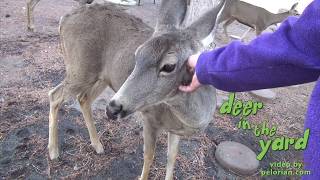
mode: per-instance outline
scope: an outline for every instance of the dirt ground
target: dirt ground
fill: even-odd
[[[59,160],[50,161],[47,154],[49,104],[47,95],[48,91],[57,85],[63,80],[65,71],[62,57],[59,47],[58,24],[61,16],[78,6],[76,2],[69,0],[60,1],[50,0],[42,0],[35,9],[35,33],[26,32],[26,2],[20,0],[0,1],[0,161],[0,179],[36,179],[59,178],[74,179],[78,178],[87,179],[137,179],[141,172],[143,163],[143,150],[142,127],[138,115],[122,121],[110,121],[105,115],[104,108],[107,102],[106,98],[98,99],[95,107],[94,114],[98,131],[105,149],[105,154],[97,155],[90,146],[89,137],[81,113],[69,102],[64,105],[59,112],[59,134],[60,156]],[[225,140],[232,140],[245,144],[258,154],[260,150],[258,140],[251,132],[235,129],[238,119],[216,113],[214,120],[202,135],[194,137],[184,137],[180,144],[180,150],[175,168],[175,179],[261,179],[259,174],[247,177],[240,176],[222,168],[216,161],[214,155],[216,145]],[[265,108],[255,116],[249,117],[250,121],[259,122],[266,120],[271,124],[278,126],[278,135],[284,135],[290,137],[301,137],[303,130],[304,116],[311,91],[314,85],[313,83],[303,85],[274,89],[278,97],[274,100],[265,102]],[[159,139],[156,156],[150,174],[150,179],[164,179],[166,159],[166,137],[164,133]],[[143,0],[143,6],[127,7],[129,13],[139,17],[152,26],[156,17],[156,11],[159,7],[159,2],[154,6],[151,0]],[[269,152],[264,160],[260,162],[260,169],[267,169],[270,162],[281,161],[302,161],[301,153],[290,149],[289,151],[275,152]],[[246,30],[245,26],[234,24],[230,29],[231,34],[240,34]],[[236,97],[245,100],[259,100],[245,93],[238,93]],[[103,96],[110,97],[112,93],[108,92]],[[281,179],[281,177],[271,177],[271,179]],[[291,177],[295,179],[299,177]]]

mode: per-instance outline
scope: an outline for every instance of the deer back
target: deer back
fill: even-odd
[[[71,84],[72,94],[77,94],[77,89],[82,89],[93,83],[98,79],[102,79],[107,82],[110,87],[117,91],[131,72],[134,67],[135,62],[134,57],[134,53],[136,48],[151,36],[153,29],[148,26],[139,19],[131,16],[124,12],[124,9],[112,4],[107,3],[105,4],[94,4],[81,7],[66,15],[61,19],[60,26],[60,33],[61,43],[66,69],[66,79],[67,83]]]

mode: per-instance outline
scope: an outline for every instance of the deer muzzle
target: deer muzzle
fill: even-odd
[[[115,101],[116,100],[111,100],[106,109],[106,114],[110,120],[111,119],[114,120],[118,118],[118,117],[122,118],[128,116],[126,115],[132,114],[127,112],[129,111],[125,111],[122,104]]]

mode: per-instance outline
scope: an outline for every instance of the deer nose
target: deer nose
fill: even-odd
[[[118,115],[122,114],[123,109],[123,105],[122,104],[118,104],[115,100],[111,100],[109,104],[106,109],[106,113],[108,117],[109,118],[113,120],[115,120],[118,116]]]

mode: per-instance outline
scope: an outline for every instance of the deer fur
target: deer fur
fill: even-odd
[[[35,7],[39,2],[41,0],[27,0],[27,27],[28,31],[34,31],[34,22],[33,11]],[[90,4],[94,1],[92,0],[73,0],[79,2],[80,5]]]
[[[139,19],[127,14],[119,7],[108,3],[104,5],[95,4],[81,7],[61,19],[60,28],[61,45],[66,69],[66,77],[59,85],[49,92],[50,107],[49,124],[49,141],[48,146],[50,158],[55,160],[58,156],[57,119],[58,109],[64,101],[71,97],[76,97],[79,102],[89,133],[91,144],[98,153],[103,153],[103,146],[98,138],[91,111],[91,104],[100,93],[109,85],[116,93],[107,108],[107,115],[112,118],[125,117],[137,111],[141,112],[143,119],[144,153],[144,162],[141,179],[147,179],[153,159],[158,134],[164,129],[168,134],[168,157],[166,179],[172,179],[175,160],[178,150],[180,135],[191,135],[201,132],[213,119],[216,104],[215,89],[210,86],[204,86],[192,93],[184,93],[178,90],[179,85],[190,83],[192,75],[187,69],[186,62],[189,56],[203,49],[200,41],[211,32],[215,24],[211,17],[216,17],[223,4],[223,0],[214,8],[188,27],[180,29],[180,25],[185,17],[187,8],[187,0],[162,0],[157,24],[154,30]]]
[[[295,16],[299,14],[295,9],[298,4],[297,2],[292,6],[290,10],[281,13],[275,14],[268,11],[263,8],[254,5],[238,0],[226,0],[226,4],[220,14],[217,20],[217,24],[224,22],[223,26],[225,35],[228,37],[227,28],[230,24],[236,20],[241,23],[255,29],[257,36],[261,34],[265,29],[271,25],[279,23],[286,19],[289,16]]]

